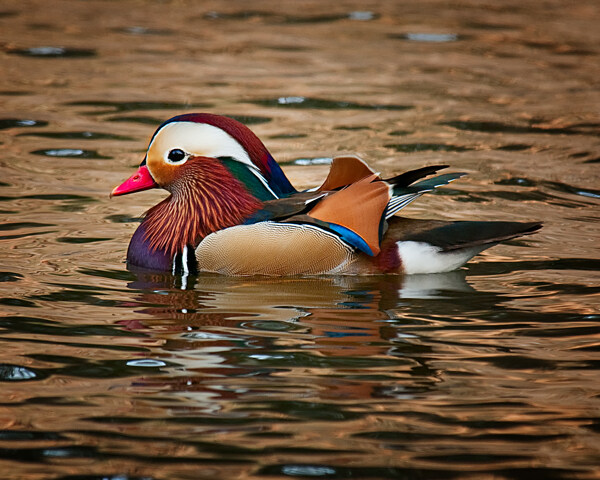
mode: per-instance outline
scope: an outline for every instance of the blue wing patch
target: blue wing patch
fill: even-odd
[[[364,239],[357,234],[351,230],[343,226],[337,224],[331,223],[327,223],[327,227],[331,230],[338,234],[343,241],[365,253],[371,256],[375,256],[372,250],[364,240]]]

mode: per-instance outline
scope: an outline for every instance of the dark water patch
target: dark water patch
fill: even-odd
[[[2,118],[0,121],[0,130],[12,128],[23,127],[40,127],[47,126],[49,122],[44,121],[29,119],[6,118]]]
[[[177,110],[197,108],[209,108],[214,105],[206,103],[180,103],[170,102],[148,101],[106,101],[93,100],[89,101],[81,101],[69,102],[64,105],[75,106],[98,107],[104,109],[90,114],[98,114],[115,113],[136,111],[157,110]]]
[[[65,336],[74,337],[109,336],[132,337],[139,337],[144,335],[134,332],[124,330],[118,326],[92,325],[68,325],[61,323],[38,317],[22,316],[5,316],[0,318],[0,327],[15,332],[21,333],[45,335],[57,337]],[[28,298],[46,300],[48,296],[42,295],[31,296]],[[144,348],[119,347],[127,350],[142,351]],[[92,345],[88,345],[88,347],[95,348],[104,348],[104,346]],[[7,341],[6,337],[3,341]]]
[[[587,425],[583,425],[583,427],[594,432],[599,433],[600,433],[600,419],[598,418],[591,419],[587,418],[582,418],[581,421],[588,423],[588,424]],[[588,422],[592,421],[589,424]]]
[[[114,431],[110,432],[94,430],[92,431],[84,431],[78,430],[78,433],[82,433],[97,438],[110,439],[118,441],[128,440],[133,443],[140,442],[145,443],[154,442],[158,438],[161,443],[169,443],[174,446],[179,445],[184,445],[195,448],[198,451],[226,457],[233,455],[241,455],[243,456],[256,455],[260,453],[274,453],[281,450],[277,448],[261,448],[247,447],[217,442],[213,442],[197,440],[186,440],[179,438],[151,437],[139,435],[123,434]],[[324,449],[325,452],[332,453],[347,453],[352,452],[347,450],[332,450]],[[314,449],[307,449],[307,451],[314,453]]]
[[[597,344],[593,345],[586,345],[575,347],[570,350],[574,351],[593,352],[600,352],[600,344]]]
[[[529,443],[536,444],[540,442],[554,442],[558,440],[565,440],[571,437],[570,435],[558,433],[544,434],[518,433],[486,433],[484,434],[479,434],[472,437],[480,441],[490,441],[518,443]]]
[[[587,164],[591,164],[600,163],[600,157],[596,157],[596,158],[589,159],[583,162],[583,163]]]
[[[24,404],[39,405],[46,405],[75,407],[76,406],[82,406],[87,407],[91,404],[82,400],[76,400],[72,398],[65,397],[51,396],[38,396],[36,397],[28,398],[23,402]]]
[[[590,152],[586,152],[588,151],[584,152],[579,152],[569,155],[570,158],[581,158],[586,157],[590,155]]]
[[[571,194],[591,198],[595,198],[600,199],[600,190],[596,190],[594,189],[577,187],[560,182],[540,181],[536,181],[529,179],[517,177],[511,177],[511,178],[499,180],[500,181],[493,182],[498,185],[508,185],[528,187],[540,187],[559,192]],[[541,191],[536,193],[541,195]]]
[[[570,470],[568,469],[556,467],[557,468],[547,467],[524,467],[522,468],[504,468],[494,469],[494,474],[504,478],[518,480],[526,479],[529,480],[571,480],[580,476],[582,471],[588,471],[585,469],[579,468]]]
[[[573,123],[572,127],[581,128],[600,128],[600,122],[582,122],[574,124]]]
[[[539,183],[539,185],[552,190],[564,193],[572,194],[585,197],[590,198],[600,199],[600,190],[597,190],[589,188],[581,188],[573,186],[560,182],[555,182],[545,181]]]
[[[29,298],[33,300],[40,300],[46,302],[67,302],[78,303],[86,305],[95,305],[101,307],[118,307],[122,304],[115,300],[109,300],[98,297],[106,294],[99,292],[93,292],[93,293],[72,289],[74,290],[63,290],[59,292],[55,292],[30,296]]]
[[[371,127],[363,125],[358,125],[360,126],[342,126],[334,127],[334,130],[349,131],[356,131],[369,130]]]
[[[54,231],[47,231],[43,232],[32,232],[20,234],[6,235],[4,235],[0,236],[0,240],[4,240],[17,239],[29,237],[33,236],[37,236],[56,232]]]
[[[47,149],[37,150],[30,152],[31,154],[50,157],[63,158],[70,158],[93,159],[109,159],[114,158],[109,156],[101,155],[95,150],[74,149],[70,148],[64,148],[60,149]]]
[[[154,419],[150,418],[129,416],[118,416],[87,417],[82,420],[93,422],[100,424],[116,424],[131,425],[140,424],[153,421]]]
[[[308,136],[305,134],[298,134],[288,133],[290,134],[285,134],[273,135],[268,138],[271,139],[280,139],[284,140],[289,139],[294,139],[305,138]]]
[[[269,424],[298,423],[296,420],[283,418],[275,414],[274,416],[251,417],[241,417],[239,416],[231,417],[223,415],[218,417],[216,416],[191,416],[166,418],[165,421],[169,423],[175,424],[219,426],[230,426],[228,425],[239,426],[257,424]]]
[[[86,349],[115,351],[120,353],[125,352],[131,352],[135,355],[142,353],[146,353],[146,349],[143,347],[134,347],[122,345],[105,343],[101,344],[97,343],[71,342],[65,341],[58,341],[55,337],[51,340],[47,340],[40,338],[33,338],[27,337],[25,338],[11,337],[2,339],[3,342],[10,342],[22,344],[27,343],[36,344],[40,345],[40,348],[48,349],[57,346],[86,350]],[[136,335],[138,336],[144,336],[146,335]]]
[[[56,202],[61,202],[60,204],[51,206],[52,208],[59,211],[72,212],[82,211],[86,208],[87,204],[99,201],[91,197],[69,194],[30,194],[32,195],[14,196],[0,196],[0,202],[8,202],[21,199],[32,200],[38,200]],[[38,234],[51,233],[49,232],[34,233]]]
[[[359,450],[341,449],[337,449],[314,447],[285,447],[275,447],[264,449],[264,453],[273,454],[302,455],[344,455],[359,454]]]
[[[226,12],[210,11],[204,14],[204,18],[211,20],[236,20],[259,19],[271,19],[275,18],[282,19],[284,15],[278,15],[274,13],[264,11],[252,10],[242,10],[235,12]]]
[[[384,146],[387,148],[391,148],[399,152],[412,153],[416,152],[433,151],[458,152],[461,152],[473,150],[473,148],[451,145],[447,144],[427,143],[408,143],[404,144],[388,144]]]
[[[12,364],[0,364],[0,382],[17,382],[38,380],[48,377],[39,369],[31,369],[33,368]]]
[[[287,367],[301,367],[334,368],[349,368],[347,369],[409,365],[413,363],[410,360],[398,358],[341,357],[322,357],[302,352],[278,351],[274,353],[254,353],[234,352],[233,354],[236,359],[236,364],[243,366],[252,366],[278,368]]]
[[[470,193],[462,197],[455,198],[458,201],[473,203],[487,203],[496,199],[500,199],[508,201],[517,202],[529,201],[549,204],[567,208],[580,208],[589,205],[589,202],[580,201],[573,199],[567,199],[538,190],[524,191],[507,191],[496,190],[492,191],[475,193]]]
[[[441,125],[449,126],[459,130],[492,133],[523,134],[540,134],[563,135],[570,135],[589,134],[590,132],[576,129],[577,126],[560,128],[546,128],[531,126],[522,126],[507,124],[501,122],[485,121],[450,121],[438,123]]]
[[[425,441],[431,441],[447,439],[452,439],[456,440],[456,436],[448,434],[442,434],[438,432],[433,433],[429,433],[409,431],[374,431],[370,432],[362,432],[351,435],[356,438],[389,442],[402,442]]]
[[[36,431],[10,430],[0,430],[0,441],[50,441],[65,440],[68,438],[58,432]]]
[[[284,331],[286,332],[303,331],[305,327],[295,324],[291,324],[287,322],[271,321],[260,320],[256,321],[245,322],[240,325],[245,328],[250,328],[254,330],[274,332],[280,332]]]
[[[58,461],[65,462],[69,459],[88,459],[92,461],[127,461],[134,465],[146,464],[167,465],[177,465],[182,463],[202,465],[225,464],[245,464],[252,463],[248,460],[232,458],[208,458],[172,455],[164,456],[157,456],[151,452],[149,455],[118,453],[116,451],[100,450],[96,447],[63,445],[59,447],[35,447],[16,449],[18,448],[0,448],[0,459],[7,459],[18,462],[47,464]],[[120,480],[130,478],[126,476],[109,474],[108,476],[92,477],[93,478]],[[83,478],[79,476],[67,476],[61,478]],[[143,480],[149,480],[153,477],[144,476]]]
[[[65,476],[55,477],[55,480],[161,480],[161,477],[147,476],[149,475],[139,476],[133,476],[125,474],[117,474],[108,473],[104,474],[100,474],[70,475]]]
[[[21,49],[12,48],[6,49],[7,53],[21,56],[39,58],[86,58],[98,55],[95,49],[90,49],[76,48],[57,46],[40,46],[38,47],[33,47]]]
[[[49,282],[48,285],[50,285],[65,289],[70,289],[80,291],[97,292],[95,291],[110,292],[128,292],[129,290],[123,288],[123,289],[112,288],[100,286],[93,286],[77,284],[65,283],[57,283]],[[104,278],[109,278],[108,276]]]
[[[524,187],[533,187],[539,184],[535,181],[530,179],[519,177],[513,177],[504,179],[494,182],[494,184],[499,185],[521,186]]]
[[[573,55],[582,56],[595,55],[597,52],[576,45],[564,43],[541,42],[537,41],[522,41],[522,45],[532,48],[544,50],[550,53],[561,55]]]
[[[345,409],[343,405],[314,402],[290,401],[273,401],[271,402],[261,402],[250,405],[245,405],[235,410],[238,411],[275,411],[293,417],[306,420],[339,421],[351,420],[361,418],[367,415],[363,412],[351,411]]]
[[[496,150],[503,151],[523,151],[532,148],[532,145],[524,144],[509,144],[507,145],[501,146],[496,148]]]
[[[547,327],[541,329],[523,329],[518,331],[520,335],[528,336],[551,337],[583,337],[598,336],[600,333],[600,326],[591,326],[573,327],[566,326],[557,328]],[[589,321],[596,321],[600,320],[600,316],[596,315],[594,319],[589,317]]]
[[[554,294],[559,293],[566,295],[579,295],[583,296],[600,294],[600,286],[585,286],[577,284],[546,283],[538,282],[516,282],[515,285],[530,286],[536,286],[536,290],[540,292],[550,292]]]
[[[354,434],[353,437],[388,442],[429,442],[438,440],[449,439],[457,440],[456,435],[438,433],[440,432],[429,433],[399,430],[399,431],[385,431],[379,431],[367,432]],[[528,443],[549,442],[569,438],[568,434],[553,434],[505,433],[485,433],[474,435],[468,437],[483,441],[497,441],[523,443]]]
[[[112,240],[111,238],[93,237],[60,237],[56,239],[59,243],[76,244],[85,244],[90,243],[101,242],[105,241]]]
[[[471,361],[488,363],[496,367],[507,370],[544,370],[557,370],[557,362],[536,358],[527,357],[519,355],[499,355],[497,356],[470,358],[465,360]]]
[[[470,28],[484,30],[489,30],[493,31],[498,30],[509,30],[520,29],[520,27],[514,25],[508,24],[495,23],[473,22],[465,22],[464,25],[465,27]]]
[[[137,223],[141,222],[141,217],[137,216],[133,217],[128,215],[122,214],[114,214],[103,217],[113,223]]]
[[[250,437],[262,438],[271,439],[269,438],[278,439],[286,439],[293,438],[294,435],[290,433],[271,431],[262,431],[260,432],[250,432],[245,436]]]
[[[311,24],[328,23],[343,20],[368,21],[377,19],[380,16],[370,11],[354,11],[349,13],[328,15],[308,16],[287,15],[283,18],[283,23],[292,24]]]
[[[296,45],[273,45],[269,44],[267,45],[263,45],[262,48],[282,52],[303,52],[311,50],[310,48]]]
[[[496,420],[478,419],[470,420],[466,418],[458,417],[448,417],[433,413],[413,411],[404,411],[401,415],[411,418],[420,419],[425,422],[440,425],[448,425],[461,426],[476,430],[487,430],[491,429],[498,430],[511,430],[520,427],[529,427],[533,426],[533,422],[513,420]]]
[[[7,187],[12,185],[6,182],[0,181],[0,187]]]
[[[0,305],[12,306],[30,308],[39,308],[39,306],[34,303],[30,301],[18,298],[0,298]]]
[[[454,42],[468,38],[466,35],[460,35],[453,33],[425,33],[413,32],[415,33],[393,34],[388,36],[391,38],[400,39],[413,42],[426,43],[445,43]]]
[[[61,364],[61,367],[48,368],[44,371],[49,375],[56,375],[87,378],[120,378],[143,375],[161,374],[163,368],[177,366],[177,364],[164,362],[156,365],[133,365],[126,361],[122,360],[89,360],[78,357],[72,357],[42,354],[27,355],[28,357],[38,361],[48,363]]]
[[[426,460],[432,462],[446,464],[463,464],[467,465],[482,464],[495,464],[500,463],[515,462],[519,461],[524,462],[528,462],[531,458],[530,456],[514,454],[510,455],[496,454],[487,453],[487,454],[468,453],[460,454],[450,454],[446,453],[442,455],[437,454],[431,455],[422,455],[415,457],[418,460]]]
[[[414,108],[413,106],[403,105],[381,104],[363,104],[354,102],[330,100],[298,96],[288,96],[275,99],[262,99],[251,101],[249,103],[270,107],[298,108],[303,109],[348,110],[387,110],[400,111]]]
[[[70,458],[84,458],[97,459],[102,456],[95,447],[69,446],[56,447],[4,448],[0,448],[0,458],[29,463],[46,463],[54,459],[61,459],[64,461]]]
[[[8,223],[0,225],[0,231],[17,230],[17,229],[26,228],[46,227],[51,226],[57,226],[54,224],[49,224],[33,222],[15,222],[13,223]]]
[[[413,131],[405,130],[396,130],[389,132],[389,135],[394,136],[405,136],[414,133]]]
[[[207,12],[203,17],[211,20],[262,20],[270,23],[297,24],[316,24],[336,22],[341,20],[370,21],[379,18],[379,14],[369,11],[352,11],[347,13],[316,15],[291,15],[279,14],[265,11],[247,10],[227,13],[223,12],[213,11]]]
[[[10,272],[6,271],[2,271],[1,273],[0,271],[0,283],[5,282],[15,282],[20,280],[25,277],[22,274],[18,273]]]
[[[19,134],[16,136],[32,136],[55,139],[84,140],[116,140],[129,141],[134,139],[130,137],[112,134],[86,131],[73,131],[71,132],[28,132]]]
[[[174,31],[170,29],[161,29],[151,28],[140,26],[131,26],[127,27],[122,27],[113,29],[114,32],[119,33],[123,33],[133,35],[155,35],[159,36],[170,35],[174,34]]]
[[[441,479],[450,479],[465,476],[457,472],[453,472],[446,469],[387,467],[355,467],[310,463],[289,463],[285,464],[275,464],[262,466],[257,470],[256,475],[281,477],[286,478],[303,478],[348,479],[352,478],[361,479],[412,479],[426,480]],[[469,473],[475,473],[470,468]]]
[[[137,123],[147,125],[159,126],[165,120],[157,118],[146,116],[123,116],[121,117],[111,117],[106,119],[106,121],[115,122],[122,122]]]

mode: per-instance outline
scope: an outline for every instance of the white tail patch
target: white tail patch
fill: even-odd
[[[424,242],[406,241],[402,241],[397,243],[398,252],[404,269],[404,273],[409,274],[423,274],[449,272],[460,267],[477,254],[490,245],[484,245],[478,246],[444,252],[441,248]]]

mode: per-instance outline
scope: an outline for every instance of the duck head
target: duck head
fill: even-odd
[[[172,194],[149,210],[131,240],[127,257],[129,264],[156,270],[170,270],[178,258],[185,255],[192,257],[194,249],[203,238],[212,232],[241,223],[261,206],[264,201],[284,197],[296,191],[264,145],[252,131],[236,120],[226,117],[204,113],[175,116],[160,125],[152,137],[145,157],[135,174],[114,189],[110,195],[118,196],[160,187]]]

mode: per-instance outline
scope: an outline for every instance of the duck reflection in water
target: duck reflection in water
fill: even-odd
[[[357,277],[353,276],[290,278],[234,278],[217,275],[208,275],[186,278],[165,274],[136,271],[137,279],[128,286],[138,291],[139,318],[121,323],[125,328],[144,333],[152,337],[157,348],[153,355],[166,356],[184,368],[188,375],[141,379],[137,386],[166,388],[194,396],[208,388],[214,394],[215,381],[206,382],[206,378],[217,376],[228,396],[232,395],[232,385],[247,384],[242,378],[288,376],[300,367],[315,379],[314,387],[321,389],[323,398],[369,398],[382,395],[375,383],[341,378],[355,367],[357,373],[366,365],[388,370],[386,375],[411,376],[411,370],[428,371],[425,360],[406,359],[389,348],[403,335],[397,325],[403,322],[398,306],[406,299],[431,299],[474,292],[465,280],[465,271],[434,275]],[[323,369],[340,369],[340,377],[333,381],[331,375],[322,376],[319,372]]]

